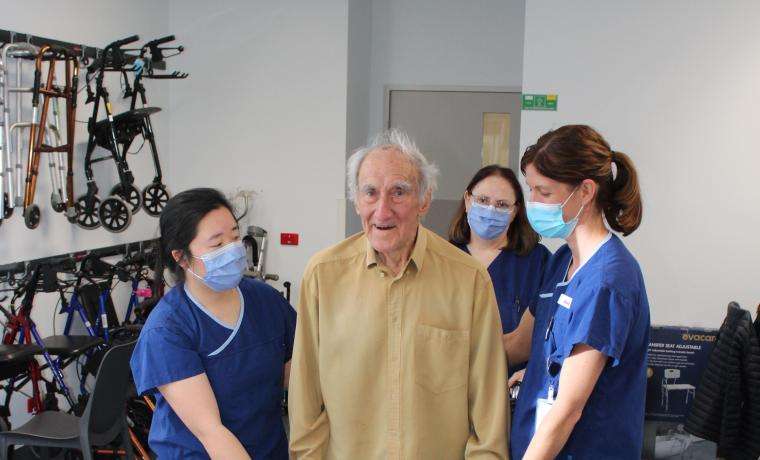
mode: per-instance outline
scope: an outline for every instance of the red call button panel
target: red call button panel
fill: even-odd
[[[299,235],[296,233],[281,233],[281,239],[280,237],[281,245],[298,245],[299,241]]]

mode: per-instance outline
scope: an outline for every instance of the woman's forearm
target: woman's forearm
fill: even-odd
[[[510,366],[515,366],[524,363],[529,359],[531,351],[531,344],[534,322],[534,318],[529,309],[523,315],[517,328],[511,332],[502,336],[503,345],[507,354],[508,362]]]
[[[546,416],[538,428],[531,441],[523,459],[526,460],[547,460],[554,459],[562,449],[567,441],[573,429],[580,418],[582,411],[566,407],[555,405]]]
[[[579,344],[574,347],[569,357],[564,360],[560,374],[559,385],[560,391],[551,408],[540,423],[523,458],[527,460],[546,459],[554,459],[563,448],[581,417],[585,406],[602,372],[607,360],[607,356],[585,344]]]
[[[228,460],[248,460],[251,458],[246,451],[240,442],[227,428],[220,424],[210,427],[204,428],[202,432],[195,434],[209,455],[211,459]]]

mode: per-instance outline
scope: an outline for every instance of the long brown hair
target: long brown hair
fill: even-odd
[[[509,226],[507,233],[507,246],[502,249],[514,251],[518,255],[527,255],[538,243],[541,237],[532,229],[526,216],[524,196],[516,175],[511,169],[494,164],[481,168],[473,177],[466,188],[467,194],[472,195],[472,191],[476,185],[486,178],[492,176],[499,176],[507,181],[515,193],[517,210]],[[471,230],[467,220],[464,196],[449,229],[449,240],[454,244],[465,245],[470,242]]]
[[[535,144],[527,148],[521,160],[521,169],[524,175],[527,166],[532,164],[541,175],[560,182],[576,186],[586,179],[592,179],[598,186],[596,205],[603,214],[612,229],[627,236],[637,229],[641,222],[643,209],[636,169],[628,155],[612,150],[606,140],[594,129],[585,125],[566,125],[541,136]],[[612,169],[615,164],[616,174]]]

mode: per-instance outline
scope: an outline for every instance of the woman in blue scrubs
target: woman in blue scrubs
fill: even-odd
[[[539,241],[540,237],[529,225],[526,215],[523,194],[518,181],[512,170],[496,165],[490,165],[480,169],[467,185],[463,198],[449,230],[449,240],[454,244],[477,259],[487,268],[492,280],[500,313],[503,334],[513,331],[518,325],[521,317],[537,294],[545,263],[550,253]]]
[[[294,310],[276,290],[263,283],[242,276],[246,266],[246,256],[231,206],[221,193],[212,189],[193,189],[181,193],[169,200],[160,217],[161,257],[165,265],[179,281],[162,299],[150,315],[142,330],[131,361],[131,366],[138,393],[155,393],[156,405],[149,437],[150,448],[162,459],[288,459],[287,443],[281,415],[281,401],[292,349],[296,319]],[[164,272],[159,262],[158,274]]]
[[[628,155],[611,150],[609,144],[589,126],[570,125],[549,132],[527,149],[520,165],[531,191],[527,211],[530,224],[542,236],[567,240],[548,261],[536,307],[526,313],[520,325],[506,340],[509,358],[514,361],[529,359],[519,394],[511,432],[511,454],[514,459],[640,459],[643,439],[647,351],[650,322],[648,301],[641,271],[636,260],[613,231],[629,236],[641,223],[642,207],[636,171]]]

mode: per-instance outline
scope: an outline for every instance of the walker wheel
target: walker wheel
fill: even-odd
[[[59,213],[63,212],[66,208],[66,202],[61,200],[59,196],[55,193],[51,193],[51,204],[52,208],[55,212]]]
[[[125,200],[118,196],[110,196],[103,200],[99,208],[98,213],[101,223],[106,230],[113,233],[119,233],[125,230],[131,222],[132,215],[129,204]]]
[[[124,185],[120,183],[111,188],[110,195],[115,195],[120,197],[126,201],[131,207],[131,212],[133,215],[140,210],[142,203],[140,192],[133,184],[128,184],[125,191]]]
[[[41,213],[39,207],[35,204],[34,204],[26,208],[25,207],[23,214],[26,227],[30,229],[34,229],[38,227],[41,219]]]
[[[74,219],[76,224],[82,228],[90,230],[100,227],[101,223],[98,215],[98,211],[100,206],[100,198],[96,195],[81,195],[75,203],[76,215]]]
[[[154,182],[143,189],[142,193],[143,203],[143,208],[145,209],[146,213],[152,216],[159,216],[170,197],[165,185],[158,182]]]
[[[10,198],[8,194],[4,194],[3,197],[3,219],[7,219],[11,217],[13,213],[14,209],[11,202]]]

